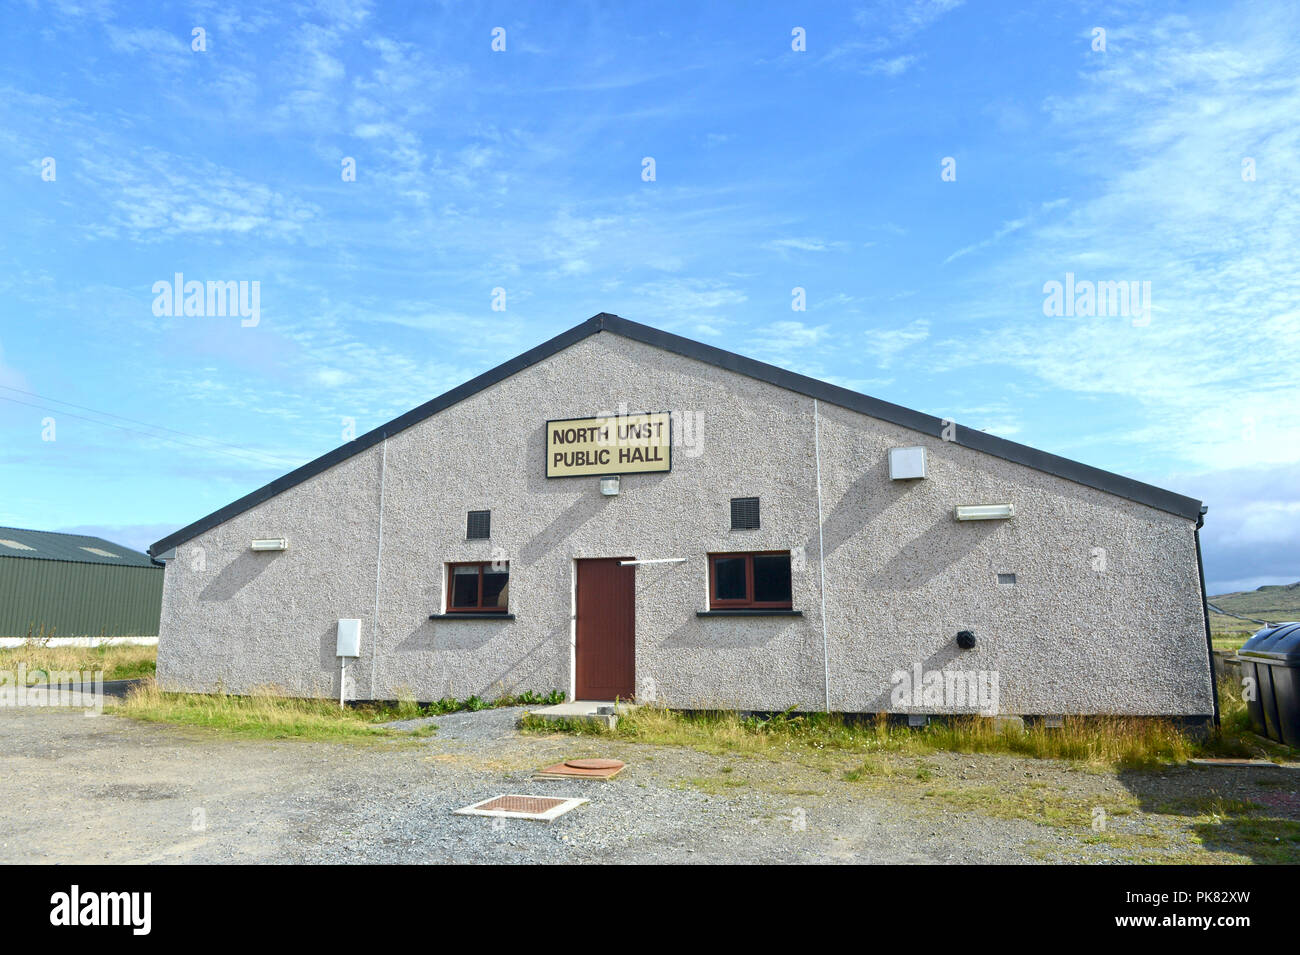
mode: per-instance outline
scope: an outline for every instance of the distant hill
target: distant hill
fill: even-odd
[[[1300,582],[1283,585],[1267,585],[1252,591],[1240,592],[1210,597],[1209,602],[1226,611],[1271,622],[1300,621]],[[1253,632],[1261,628],[1259,624],[1222,615],[1210,611],[1212,633]]]

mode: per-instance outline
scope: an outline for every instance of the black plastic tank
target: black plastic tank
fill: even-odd
[[[1248,710],[1257,733],[1294,747],[1300,747],[1300,622],[1286,622],[1262,629],[1252,636],[1236,653],[1240,661],[1244,689],[1253,679],[1255,692],[1247,695]]]

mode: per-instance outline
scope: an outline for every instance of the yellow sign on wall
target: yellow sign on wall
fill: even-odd
[[[548,421],[546,425],[546,477],[576,477],[671,471],[671,417],[669,412],[658,412]]]

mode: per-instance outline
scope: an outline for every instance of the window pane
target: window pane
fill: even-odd
[[[505,610],[507,606],[508,596],[508,570],[492,571],[489,567],[485,567],[483,578],[483,607]]]
[[[779,555],[759,555],[754,557],[754,602],[789,603],[792,599],[791,566],[789,554]]]
[[[747,600],[745,558],[741,557],[725,557],[715,559],[715,570],[716,590],[714,600]]]
[[[479,568],[475,566],[458,566],[453,568],[453,577],[451,601],[451,607],[478,607],[478,580]]]

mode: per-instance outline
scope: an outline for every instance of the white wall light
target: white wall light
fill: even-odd
[[[600,491],[602,495],[609,496],[617,496],[620,492],[620,476],[614,475],[600,478]]]
[[[889,453],[890,480],[899,480],[922,479],[926,478],[926,449],[922,447],[910,447],[906,448],[891,448]]]
[[[957,521],[986,520],[1008,519],[1014,516],[1015,509],[1013,504],[996,504],[965,506],[956,506],[954,516]]]
[[[287,539],[281,538],[276,539],[256,539],[251,541],[251,549],[254,551],[280,551],[287,550]]]

